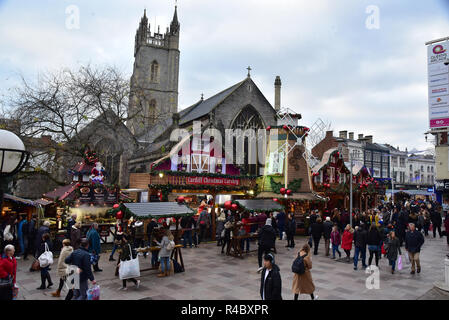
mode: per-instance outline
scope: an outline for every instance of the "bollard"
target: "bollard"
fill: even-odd
[[[444,262],[445,268],[445,281],[443,282],[436,282],[434,283],[435,287],[436,287],[442,290],[447,291],[449,292],[449,258],[445,258]]]

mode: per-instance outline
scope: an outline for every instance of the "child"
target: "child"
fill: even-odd
[[[336,226],[333,226],[333,230],[331,234],[331,239],[333,256],[332,259],[335,259],[335,252],[337,252],[338,253],[340,258],[341,258],[341,252],[339,251],[339,247],[341,243],[341,238],[340,233],[338,230],[338,226],[334,225]]]

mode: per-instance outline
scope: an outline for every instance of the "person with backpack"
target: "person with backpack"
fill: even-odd
[[[335,259],[336,258],[335,255],[336,251],[338,253],[340,258],[341,258],[341,252],[339,251],[339,247],[341,243],[341,236],[338,227],[338,225],[334,225],[333,228],[333,232],[332,230],[331,237],[332,249],[333,255],[331,259]]]
[[[294,274],[293,280],[292,289],[294,296],[294,300],[298,300],[300,294],[309,294],[312,300],[315,300],[319,297],[315,295],[314,296],[315,288],[310,270],[312,269],[312,262],[310,254],[310,247],[306,242],[298,254],[298,256],[293,263],[292,267],[292,271]]]
[[[160,277],[166,277],[170,275],[170,259],[171,253],[174,248],[174,238],[170,230],[168,228],[165,232],[164,236],[162,238],[161,242],[156,242],[160,247],[159,256],[161,271],[162,272],[156,276]]]
[[[119,261],[121,262],[133,259],[136,257],[136,253],[133,251],[135,251],[131,246],[128,240],[129,240],[129,236],[128,235],[124,235],[121,240],[121,243],[119,249],[120,254],[119,257]],[[122,282],[122,287],[119,289],[124,291],[128,290],[126,285],[127,281],[129,282],[133,282],[135,285],[137,290],[139,288],[140,284],[140,280],[136,280],[135,278],[130,278],[128,279],[123,279]],[[120,262],[119,265],[117,266],[120,266]]]
[[[264,266],[261,273],[260,295],[263,301],[270,300],[282,300],[282,283],[281,278],[280,271],[279,267],[275,263],[275,259],[273,253],[269,253],[264,256]]]
[[[52,287],[53,283],[51,279],[49,272],[50,265],[46,266],[40,266],[41,278],[41,286],[36,289],[39,290],[43,290]],[[41,257],[41,255],[47,251],[51,252],[52,248],[52,244],[50,238],[50,233],[47,233],[43,234],[42,239],[40,243],[40,245],[37,251],[37,257]],[[46,285],[46,280],[48,283],[47,287]]]

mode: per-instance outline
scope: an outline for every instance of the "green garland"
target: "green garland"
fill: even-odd
[[[302,180],[301,178],[293,180],[289,183],[287,189],[291,190],[292,192],[296,192],[301,188]],[[284,187],[284,184],[280,183],[274,181],[273,177],[270,177],[270,185],[273,192],[277,194],[280,194],[280,189]]]
[[[175,171],[165,170],[162,170],[158,171],[154,171],[150,172],[150,175],[155,176],[160,174],[161,173],[168,176],[174,176],[195,177],[205,177],[218,178],[239,179],[254,179],[258,177],[257,175],[232,175],[216,173],[211,173],[205,172],[207,173],[191,172]]]

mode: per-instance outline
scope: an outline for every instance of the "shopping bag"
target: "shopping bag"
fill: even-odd
[[[40,267],[43,268],[47,267],[53,264],[53,255],[51,251],[49,249],[47,243],[45,243],[45,251],[38,257]]]
[[[122,280],[133,278],[140,277],[140,267],[138,257],[134,259],[132,259],[132,250],[130,245],[131,260],[120,261],[119,273],[119,277],[121,281]]]
[[[408,253],[406,253],[405,256],[405,260],[407,265],[408,265],[412,262],[410,262],[410,258]]]
[[[98,285],[96,285],[91,288],[87,290],[87,300],[100,300],[100,286]]]
[[[402,256],[401,255],[398,257],[397,268],[398,270],[402,270],[403,268]]]

